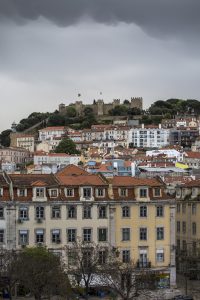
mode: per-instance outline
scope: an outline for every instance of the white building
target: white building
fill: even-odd
[[[146,156],[151,156],[151,157],[153,156],[164,155],[168,158],[176,158],[176,161],[183,161],[183,153],[178,151],[174,149],[155,149],[157,150],[146,151]]]
[[[34,165],[40,165],[45,164],[56,165],[60,166],[61,165],[67,165],[71,164],[78,165],[78,164],[80,160],[80,156],[74,155],[70,155],[63,153],[49,153],[49,154],[40,152],[42,153],[36,153],[34,156]]]
[[[164,129],[159,126],[159,128],[144,128],[144,124],[141,128],[131,128],[129,132],[129,139],[128,137],[129,144],[133,144],[133,147],[146,148],[161,148],[169,144],[169,138],[170,130],[168,129]]]
[[[56,137],[60,137],[60,138],[64,135],[66,134],[66,128],[63,126],[58,126],[54,127],[47,127],[40,130],[39,131],[39,140],[41,141],[53,139]]]

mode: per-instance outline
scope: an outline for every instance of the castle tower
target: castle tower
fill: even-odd
[[[61,113],[65,113],[66,109],[66,108],[65,104],[61,103],[60,105],[59,103],[59,112]]]
[[[77,116],[81,116],[83,112],[83,105],[82,101],[76,101],[75,103],[75,107],[77,114]]]
[[[97,104],[97,115],[101,116],[104,115],[104,101],[102,99],[98,99]]]
[[[131,100],[131,108],[137,108],[143,110],[143,98],[141,97],[132,97]]]
[[[113,108],[114,108],[119,105],[120,105],[120,99],[114,99],[113,102]]]

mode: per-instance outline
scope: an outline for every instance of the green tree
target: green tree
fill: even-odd
[[[66,113],[67,117],[72,118],[76,117],[76,111],[75,107],[71,106],[70,106],[67,108],[67,112]]]
[[[35,248],[27,248],[23,251],[19,253],[17,258],[15,262],[15,270],[19,283],[29,290],[36,300],[40,300],[44,295],[49,297],[57,294],[61,295],[66,296],[70,291],[68,278],[64,272],[63,267],[61,263],[60,258],[47,250],[43,247],[37,247]]]
[[[11,129],[7,129],[7,130],[2,131],[0,135],[0,141],[1,145],[5,147],[9,147],[10,145],[10,134],[12,131]]]
[[[65,117],[63,115],[57,114],[53,114],[49,117],[48,121],[47,126],[64,126],[65,124]]]
[[[76,145],[71,139],[67,138],[63,138],[58,145],[55,150],[55,153],[59,153],[76,154],[80,154],[80,152],[76,149]]]

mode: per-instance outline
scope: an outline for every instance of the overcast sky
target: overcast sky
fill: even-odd
[[[77,100],[77,94],[81,93],[81,100],[86,103],[90,103],[94,99],[103,98],[106,103],[115,98],[126,99],[136,96],[142,96],[144,100],[144,106],[147,107],[155,100],[174,97],[187,99],[191,98],[200,99],[200,16],[200,0],[0,0],[0,98],[1,104],[0,131],[9,128],[13,121],[19,122],[23,118],[35,111],[54,111],[61,102],[68,104]]]

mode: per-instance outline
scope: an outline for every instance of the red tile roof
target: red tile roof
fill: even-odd
[[[25,186],[29,187],[34,185],[35,184],[37,185],[38,182],[41,182],[42,186],[44,185],[47,186],[58,186],[58,182],[54,175],[52,174],[10,174],[9,176],[13,183],[13,186],[17,186],[22,187],[20,186]]]
[[[113,187],[114,186],[152,186],[150,187],[157,186],[163,186],[163,183],[157,179],[154,178],[154,179],[139,178],[127,176],[114,176],[112,180]]]
[[[200,159],[200,152],[196,152],[190,151],[191,152],[186,152],[185,157],[186,158]]]
[[[56,173],[56,177],[59,178],[62,176],[66,176],[81,175],[89,175],[89,173],[82,168],[72,164],[71,164],[67,166],[58,172]]]

